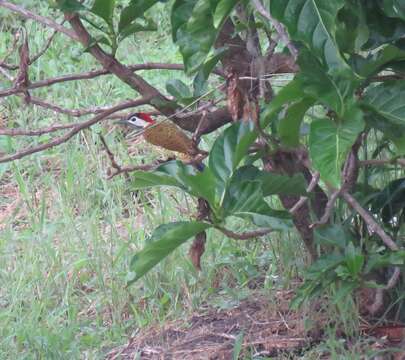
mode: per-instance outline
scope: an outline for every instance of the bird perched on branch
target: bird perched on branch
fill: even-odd
[[[189,161],[194,161],[199,155],[205,157],[207,153],[199,149],[198,148],[195,140],[189,137],[178,127],[174,123],[166,121],[157,123],[148,113],[139,112],[130,115],[128,119],[118,121],[119,124],[128,126],[142,132],[142,135],[147,142],[156,146],[185,155],[184,160]]]

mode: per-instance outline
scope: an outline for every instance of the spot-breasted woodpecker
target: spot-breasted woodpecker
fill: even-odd
[[[177,126],[174,123],[166,121],[157,123],[149,114],[139,112],[130,115],[128,119],[118,121],[119,124],[130,126],[136,130],[141,131],[144,138],[147,142],[156,146],[185,155],[185,160],[189,161],[195,158],[199,154],[203,154],[204,152],[198,149],[194,141],[189,137]]]

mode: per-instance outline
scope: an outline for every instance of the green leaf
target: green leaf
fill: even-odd
[[[288,107],[286,114],[283,119],[279,122],[278,129],[278,133],[283,144],[289,147],[296,147],[299,145],[300,127],[303,120],[304,116],[307,111],[313,104],[314,100],[306,98],[302,100],[294,103]]]
[[[144,275],[174,250],[190,238],[207,229],[212,226],[210,224],[199,222],[186,222],[177,222],[161,225],[155,231],[150,242],[148,242],[142,250],[134,255],[131,261],[127,284],[129,285],[136,281]]]
[[[181,100],[182,99],[187,99],[192,98],[192,94],[188,86],[178,79],[170,79],[166,84],[166,91],[177,99]]]
[[[120,33],[132,23],[136,19],[144,16],[144,12],[160,1],[156,0],[131,0],[130,4],[121,11],[119,23],[118,28],[118,32]]]
[[[201,197],[207,200],[215,212],[218,206],[215,196],[215,179],[210,169],[206,166],[202,172],[196,170],[190,165],[185,165],[179,161],[169,161],[160,166],[155,170],[150,172],[138,171],[134,172],[135,180],[133,184],[133,188],[134,190],[158,186],[172,186],[177,187],[196,197]]]
[[[378,2],[380,7],[388,17],[399,18],[404,21],[405,21],[405,2],[402,0],[379,0]]]
[[[142,19],[138,19],[134,22],[133,22],[124,28],[123,28],[119,34],[119,41],[121,41],[125,38],[138,32],[145,31],[156,31],[157,29],[157,24],[153,21],[154,20],[149,18],[146,18]]]
[[[368,257],[366,265],[364,271],[365,274],[367,274],[376,269],[377,269],[389,266],[393,266],[404,265],[405,261],[405,251],[403,250],[392,252],[387,252],[383,254],[377,254],[379,253],[372,254]]]
[[[307,183],[304,177],[301,173],[290,176],[260,170],[251,164],[247,166],[244,166],[236,170],[231,180],[230,186],[232,186],[233,182],[254,181],[260,181],[263,194],[264,197],[277,194],[278,195],[286,195],[303,196],[307,195],[306,189]]]
[[[314,120],[311,124],[309,139],[309,146],[310,154],[314,167],[320,172],[321,178],[335,188],[340,188],[341,182],[341,171],[347,155],[358,136],[364,128],[363,114],[357,107],[353,106],[347,113],[343,121],[335,122],[327,118]]]
[[[299,53],[298,63],[302,72],[297,76],[301,82],[302,88],[306,96],[311,98],[316,99],[317,103],[321,103],[327,106],[336,112],[341,118],[345,112],[347,104],[349,104],[353,97],[355,88],[359,85],[360,79],[351,70],[331,73],[328,73],[310,51],[303,49]]]
[[[375,49],[381,45],[394,42],[402,38],[405,31],[405,22],[398,18],[387,17],[378,4],[377,1],[362,1],[362,7],[365,14],[367,26],[369,30],[369,39],[362,49],[365,50]]]
[[[244,332],[242,330],[236,337],[233,349],[232,360],[238,360],[242,349],[244,336]]]
[[[316,228],[314,232],[315,242],[321,245],[329,245],[335,246],[341,249],[345,249],[346,245],[353,237],[345,230],[343,226],[335,224],[330,225],[326,225]]]
[[[352,242],[351,241],[347,247],[346,246],[345,257],[345,262],[346,266],[349,271],[350,275],[354,278],[357,278],[361,271],[364,264],[365,258],[363,254],[362,253],[360,248],[354,246]]]
[[[112,26],[113,22],[113,16],[115,4],[115,0],[95,0],[93,5],[90,11],[94,14],[100,17],[105,20],[105,22],[111,26]]]
[[[173,4],[171,13],[171,17],[172,37],[174,42],[178,41],[177,40],[177,32],[181,27],[186,25],[192,14],[193,9],[197,2],[197,0],[175,0],[174,4]]]
[[[193,81],[194,91],[193,96],[197,97],[201,96],[205,93],[205,89],[206,81],[218,62],[224,55],[229,48],[223,47],[216,49],[212,50],[212,54],[208,55],[207,59],[198,71]]]
[[[218,206],[215,195],[216,185],[216,180],[210,168],[206,166],[203,171],[198,171],[190,165],[185,165],[179,161],[170,161],[160,166],[157,170],[169,175],[180,183],[188,193],[197,197],[202,197],[208,201],[214,211],[216,210]]]
[[[261,127],[264,128],[269,125],[271,121],[273,121],[275,116],[279,113],[286,104],[291,102],[298,101],[302,100],[305,96],[305,94],[302,87],[302,83],[300,79],[296,77],[280,90],[273,100],[269,103],[261,116]]]
[[[329,70],[336,69],[349,68],[341,56],[338,48],[335,42],[336,22],[337,13],[344,6],[345,0],[337,0],[333,1],[327,0],[272,0],[270,3],[270,13],[277,19],[285,24],[292,39],[303,42],[311,51]]]
[[[249,147],[255,140],[258,135],[253,122],[249,121],[247,122],[236,122],[225,130],[216,140],[211,150],[209,160],[209,167],[216,178],[217,178],[220,194],[222,194],[225,187],[234,172],[236,168],[245,156]]]
[[[65,12],[73,12],[85,10],[88,10],[88,8],[81,4],[79,1],[75,0],[56,0],[56,6],[61,10]]]
[[[387,45],[380,50],[370,54],[365,58],[364,58],[359,55],[354,56],[352,59],[352,64],[358,74],[366,78],[370,77],[375,75],[381,71],[392,66],[397,63],[405,60],[405,51],[401,50],[396,47],[391,45]]]
[[[337,19],[336,39],[339,49],[343,52],[349,53],[351,54],[360,52],[361,47],[363,46],[368,39],[369,34],[369,30],[367,26],[363,7],[359,1],[351,2],[353,1],[346,1],[344,7],[339,11]]]
[[[291,215],[284,211],[279,211],[271,209],[264,199],[260,181],[233,181],[227,189],[222,206],[223,212],[223,217],[234,216],[242,218],[250,221],[254,224],[261,227],[270,227],[275,230],[288,230],[291,225],[289,221]]]
[[[220,28],[225,20],[229,15],[238,2],[237,0],[220,0],[217,6],[216,6],[213,18],[213,24],[215,28]]]
[[[343,281],[338,287],[337,291],[334,297],[333,298],[333,304],[337,304],[347,297],[351,292],[360,286],[361,285],[357,282],[353,282]]]
[[[405,82],[400,80],[396,81],[392,81],[380,84],[376,86],[368,88],[364,95],[361,106],[370,112],[372,116],[367,116],[366,119],[370,125],[384,132],[386,136],[392,139],[401,139],[405,134]]]
[[[190,74],[196,71],[204,62],[215,40],[218,31],[214,28],[211,5],[207,0],[198,0],[192,10],[190,18],[184,24],[179,27],[176,33],[176,43],[179,47],[185,67],[186,73]]]

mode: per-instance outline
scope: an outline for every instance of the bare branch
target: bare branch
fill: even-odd
[[[233,239],[240,240],[248,240],[252,238],[260,237],[268,234],[273,231],[275,230],[271,229],[261,229],[253,231],[248,232],[236,233],[230,230],[220,227],[215,227],[225,235]]]
[[[36,61],[47,51],[51,44],[54,38],[58,32],[59,31],[55,30],[48,39],[43,48],[29,60],[29,64],[31,65],[32,64]],[[61,25],[66,21],[64,19]]]
[[[118,175],[136,171],[149,171],[155,169],[159,164],[145,164],[143,165],[134,165],[124,166],[120,166],[120,170],[118,170],[107,177],[108,180]]]
[[[69,37],[77,41],[79,40],[79,38],[75,33],[75,32],[59,24],[53,20],[47,17],[42,16],[34,13],[18,5],[8,2],[9,1],[0,0],[0,7],[6,8],[14,12],[18,13],[24,17],[34,20],[59,32],[64,34]]]
[[[315,172],[312,177],[311,181],[306,190],[308,192],[306,193],[312,192],[318,183],[320,178],[320,176],[319,172]],[[308,199],[307,197],[300,197],[300,198],[294,206],[290,209],[289,210],[290,213],[293,214],[301,208],[305,203]]]
[[[13,83],[14,79],[13,76],[7,72],[8,71],[0,66],[0,73],[10,81],[12,81]]]
[[[328,222],[332,212],[334,208],[335,203],[340,194],[341,190],[337,190],[333,191],[325,207],[325,210],[323,215],[321,219],[318,221],[310,225],[310,228],[313,228],[322,225],[326,224]]]
[[[297,59],[298,51],[295,47],[291,42],[283,26],[283,25],[273,18],[269,12],[267,11],[263,5],[260,0],[252,0],[252,3],[255,8],[258,12],[260,14],[265,18],[271,22],[276,30],[282,41],[285,43],[294,59],[295,60]]]
[[[5,156],[0,159],[0,163],[9,162],[15,160],[20,159],[28,155],[42,151],[53,147],[61,144],[67,141],[79,132],[84,129],[88,128],[102,120],[112,114],[118,111],[128,108],[135,107],[140,105],[147,104],[150,100],[150,98],[145,97],[140,99],[128,101],[111,108],[96,116],[84,122],[78,124],[74,127],[68,132],[62,136],[56,138],[46,143],[37,146],[31,147],[26,148],[14,154]]]
[[[62,82],[66,82],[87,79],[92,79],[98,77],[98,76],[109,75],[112,73],[105,69],[100,69],[98,70],[94,70],[77,74],[69,74],[57,77],[41,80],[30,84],[27,88],[29,90],[45,87]],[[152,63],[151,63],[146,63],[142,64],[138,64],[127,66],[132,71],[149,70],[158,69],[179,70],[183,70],[184,66],[181,64]],[[20,89],[11,88],[0,91],[0,97],[4,97],[18,93]]]
[[[388,248],[395,251],[399,250],[398,246],[377,222],[369,212],[361,206],[353,196],[346,191],[342,191],[341,195],[345,200],[363,219],[371,231],[375,232],[381,239]]]
[[[6,62],[8,58],[15,50],[16,49],[20,34],[20,32],[16,32],[13,37],[13,42],[11,46],[6,53],[3,59],[3,60],[0,61],[0,68],[4,68],[8,70],[14,70],[18,69],[18,65],[14,65],[8,64]]]

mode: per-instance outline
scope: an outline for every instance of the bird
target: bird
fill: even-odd
[[[182,154],[184,160],[192,162],[198,155],[206,155],[206,153],[198,148],[195,141],[184,133],[178,126],[171,122],[166,121],[160,122],[156,122],[149,114],[142,112],[138,112],[130,115],[127,119],[119,120],[117,124],[129,126],[137,131],[142,133],[143,138],[149,143],[167,150]]]

